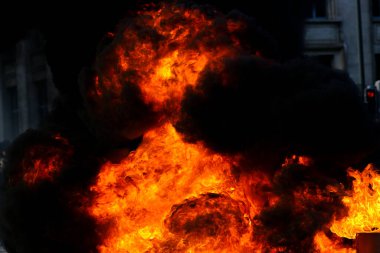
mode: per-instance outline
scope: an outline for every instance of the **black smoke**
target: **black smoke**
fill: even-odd
[[[366,150],[376,144],[378,136],[362,101],[358,88],[345,72],[325,67],[306,59],[297,59],[282,63],[251,56],[241,56],[229,59],[225,59],[223,71],[205,70],[199,80],[199,85],[194,88],[188,88],[182,107],[182,118],[177,124],[177,129],[184,133],[188,141],[194,141],[202,140],[212,149],[218,152],[233,154],[238,153],[246,153],[249,158],[259,165],[266,162],[282,162],[275,158],[282,158],[292,154],[307,155],[321,161],[329,160],[333,163],[347,166],[356,162],[362,158],[362,151]]]
[[[253,199],[257,195],[277,197],[277,202],[273,205],[267,204],[254,219],[254,240],[267,242],[266,249],[280,252],[314,252],[314,235],[319,231],[328,231],[328,227],[334,217],[343,217],[346,209],[341,201],[344,191],[329,191],[330,186],[350,188],[350,184],[346,177],[347,167],[357,165],[356,169],[363,169],[369,154],[375,152],[379,142],[379,134],[363,103],[358,89],[347,73],[320,65],[307,59],[296,59],[283,63],[251,56],[244,55],[224,60],[222,70],[210,68],[205,70],[199,79],[198,86],[188,88],[182,104],[182,116],[175,126],[183,134],[188,142],[201,141],[214,151],[230,155],[243,155],[244,159],[237,170],[237,174],[261,171],[269,175],[272,183],[270,187],[260,191],[254,191],[256,184],[251,185]],[[283,166],[285,158],[296,155],[312,158],[312,163],[303,165],[296,162]]]

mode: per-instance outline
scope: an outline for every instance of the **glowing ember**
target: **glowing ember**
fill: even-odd
[[[55,146],[43,145],[37,145],[30,148],[25,155],[22,161],[22,167],[23,173],[22,178],[25,183],[29,185],[33,185],[38,182],[46,180],[47,181],[53,181],[56,175],[59,175],[65,160],[71,156],[72,152],[71,148],[67,140],[59,135],[57,135],[52,138],[54,138]]]
[[[292,155],[291,157],[287,157],[282,165],[284,167],[285,167],[292,164],[297,164],[305,166],[309,166],[313,164],[313,162],[312,158],[306,156],[302,156]]]
[[[348,170],[348,175],[354,179],[352,192],[343,198],[343,202],[348,208],[348,215],[340,220],[335,220],[331,227],[331,231],[342,237],[354,239],[357,233],[364,232],[378,232],[380,227],[380,216],[379,212],[380,208],[380,176],[374,169],[372,165],[369,165],[361,172],[351,169]]]
[[[53,181],[54,175],[57,174],[62,164],[62,161],[59,155],[53,155],[53,156],[46,158],[46,157],[39,159],[35,159],[32,163],[32,167],[29,167],[25,168],[27,172],[23,175],[23,178],[26,183],[31,185],[41,180],[46,180]],[[34,153],[34,150],[30,152]]]

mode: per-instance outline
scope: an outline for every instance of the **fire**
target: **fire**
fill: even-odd
[[[118,164],[107,163],[103,165],[95,183],[90,189],[95,196],[88,211],[97,221],[103,241],[99,247],[100,252],[168,252],[172,251],[191,252],[245,252],[253,248],[251,237],[252,227],[251,220],[257,210],[252,200],[248,200],[237,178],[232,175],[234,159],[211,152],[200,143],[190,144],[184,142],[173,126],[177,116],[186,87],[196,87],[200,74],[207,68],[217,68],[224,57],[230,57],[242,50],[239,41],[233,34],[244,28],[240,21],[215,22],[216,12],[211,14],[196,8],[188,9],[175,4],[167,4],[138,12],[131,22],[126,24],[105,53],[100,55],[95,66],[97,74],[94,83],[95,93],[90,93],[96,103],[101,104],[103,98],[112,97],[119,102],[126,87],[137,87],[143,103],[151,107],[154,112],[163,112],[170,117],[160,120],[160,125],[145,132],[142,142],[136,151],[132,152]]]
[[[72,155],[72,151],[67,139],[66,139],[59,135],[55,135],[53,138],[54,146],[46,145],[41,144],[33,146],[28,150],[27,150],[23,160],[22,159],[21,166],[23,171],[22,178],[23,181],[30,186],[42,181],[54,181],[55,177],[60,173],[65,161]]]
[[[184,85],[194,86],[201,70],[203,70],[207,62],[207,56],[194,52],[180,52],[176,50],[168,57],[161,59],[152,78],[147,81],[141,86],[145,101],[148,103],[157,103],[161,104],[170,99],[177,98],[181,100],[184,90]],[[153,97],[148,94],[157,94]],[[161,88],[166,85],[166,90]]]
[[[245,27],[240,21],[229,21],[219,24],[215,21],[216,12],[211,15],[195,8],[188,9],[175,4],[167,4],[160,7],[140,11],[131,24],[127,24],[106,53],[101,55],[98,59],[96,69],[100,73],[96,87],[98,96],[101,97],[110,94],[120,97],[125,86],[136,85],[140,90],[143,101],[157,111],[166,110],[169,103],[173,106],[170,110],[179,109],[179,103],[183,96],[186,86],[195,86],[200,74],[208,64],[219,61],[223,57],[236,55],[242,48],[238,40],[233,34]],[[103,61],[113,62],[104,66]],[[215,41],[223,41],[222,43]]]
[[[129,253],[138,252],[220,252],[231,253],[326,252],[351,253],[356,252],[344,237],[354,239],[357,232],[378,232],[380,228],[380,198],[379,193],[380,175],[369,165],[362,173],[351,169],[347,173],[354,178],[352,191],[346,197],[342,184],[318,169],[327,162],[312,156],[314,148],[304,152],[298,150],[304,145],[292,129],[296,122],[290,124],[283,116],[298,105],[291,102],[293,94],[285,92],[284,86],[274,86],[277,90],[265,105],[257,97],[270,94],[271,89],[250,89],[246,87],[270,87],[277,78],[266,82],[272,73],[288,76],[283,80],[296,80],[298,73],[262,56],[267,54],[260,29],[248,18],[233,12],[226,16],[214,10],[177,3],[167,3],[147,7],[119,25],[117,32],[106,34],[113,41],[99,51],[92,69],[85,73],[81,84],[83,99],[78,115],[67,115],[71,110],[65,111],[63,116],[80,122],[79,133],[85,133],[83,140],[76,132],[71,137],[71,142],[59,135],[31,138],[23,152],[15,151],[15,179],[21,182],[21,189],[10,189],[9,194],[23,195],[23,190],[30,190],[34,201],[45,188],[33,187],[41,182],[53,187],[55,204],[47,197],[42,199],[47,205],[56,204],[47,212],[29,212],[41,221],[42,240],[55,240],[52,245],[67,245],[81,250],[65,250],[69,252]],[[207,138],[217,132],[219,125],[222,130],[215,135],[218,140],[228,135],[226,145],[234,138],[244,144],[235,149],[220,149]],[[266,115],[273,116],[281,127],[273,127],[274,135],[262,134],[264,127],[277,124],[260,125],[261,119],[271,122]],[[214,114],[223,119],[215,127],[203,122],[204,118],[214,119]],[[195,137],[183,125],[202,126]],[[190,123],[182,121],[205,109],[212,109],[198,116]],[[318,80],[305,88],[301,93],[309,93],[309,88],[319,88]],[[341,199],[348,209],[347,216],[339,219],[337,213],[345,210]],[[204,96],[209,108],[200,102],[198,95]],[[64,129],[68,131],[77,127],[70,122]],[[295,82],[293,89],[304,88],[302,83]],[[254,125],[243,124],[249,120],[259,124],[256,130]],[[65,234],[76,232],[66,243]],[[238,127],[223,129],[229,122]],[[255,103],[238,102],[251,100],[253,91]],[[303,96],[296,93],[295,98],[303,102]],[[299,79],[309,80],[308,72]],[[30,220],[27,208],[24,221]],[[224,93],[232,94],[231,99],[226,99]],[[76,237],[79,230],[88,232]],[[292,150],[297,150],[297,154],[288,156]],[[188,105],[193,103],[201,105],[195,108]],[[259,109],[245,111],[242,107]],[[50,224],[52,218],[61,222]],[[292,148],[293,139],[299,144]],[[261,106],[269,107],[261,113]],[[113,148],[111,154],[107,153],[108,148]],[[269,143],[260,147],[268,138]],[[259,133],[250,136],[244,133]],[[45,224],[45,213],[49,214]],[[236,133],[245,128],[241,135]],[[284,110],[276,110],[284,105]],[[55,230],[56,223],[61,226]],[[221,150],[227,153],[216,153]]]
[[[279,206],[280,197],[271,190],[272,179],[265,174],[252,171],[246,174],[240,172],[239,177],[234,177],[234,170],[239,158],[217,154],[209,150],[201,143],[190,144],[185,142],[177,132],[174,126],[181,111],[181,103],[187,88],[196,88],[205,70],[220,70],[223,78],[223,59],[241,55],[261,58],[261,52],[256,48],[245,49],[237,34],[246,28],[246,24],[239,20],[218,19],[217,12],[208,13],[196,8],[185,8],[175,4],[166,4],[141,11],[125,23],[111,45],[98,56],[95,66],[96,75],[93,88],[96,92],[90,92],[90,97],[102,112],[104,101],[109,102],[109,97],[116,106],[124,103],[126,92],[133,90],[142,102],[158,115],[156,125],[134,131],[143,135],[143,140],[139,147],[117,164],[107,162],[101,168],[96,181],[91,188],[94,197],[87,212],[96,220],[102,240],[98,248],[101,253],[133,252],[267,252],[284,251],[283,246],[273,249],[259,238],[254,238],[255,217],[265,208]],[[306,198],[317,203],[331,201],[330,197],[320,197],[318,191],[302,192],[291,197],[297,200]],[[314,161],[309,157],[295,155],[285,161],[284,165],[311,166]],[[112,112],[104,109],[102,118]],[[123,114],[115,116],[123,121]],[[135,127],[127,122],[125,126]],[[129,134],[135,138],[139,134]]]
[[[145,134],[143,142],[138,149],[127,157],[119,164],[106,163],[102,168],[96,184],[90,189],[95,193],[96,197],[90,210],[91,215],[97,219],[101,226],[107,227],[103,235],[104,239],[103,244],[99,246],[100,252],[166,252],[179,250],[185,252],[245,252],[250,246],[251,219],[253,210],[248,203],[245,196],[231,172],[232,167],[230,159],[220,155],[211,153],[200,144],[188,144],[183,141],[170,123]]]
[[[347,247],[345,247],[341,245],[336,241],[332,240],[328,237],[326,235],[324,232],[320,231],[315,235],[314,239],[314,243],[316,247],[317,252],[324,253],[328,253],[332,252],[337,253],[355,253],[356,251],[357,250]]]
[[[313,159],[307,156],[301,156],[293,155],[290,157],[286,157],[284,163],[283,162],[282,167],[285,167],[292,164],[297,164],[305,166],[309,166],[313,164]]]
[[[54,175],[57,174],[62,164],[62,160],[61,160],[59,155],[54,155],[50,157],[42,159],[37,159],[33,160],[32,165],[32,167],[26,167],[27,172],[23,175],[23,179],[27,184],[32,185],[36,183],[38,181],[44,180],[53,181]],[[34,151],[30,151],[33,152],[34,154]]]
[[[342,219],[338,220],[335,220],[331,227],[331,231],[340,236],[352,239],[354,239],[359,232],[379,232],[380,224],[380,216],[378,211],[380,210],[380,176],[370,163],[362,172],[351,169],[348,170],[348,175],[354,179],[352,192],[343,198],[343,202],[348,208],[348,215]]]
[[[139,11],[132,21],[125,24],[111,45],[99,56],[95,65],[96,74],[94,85],[95,93],[90,91],[89,95],[100,108],[104,98],[113,98],[116,106],[123,99],[123,90],[132,87],[137,88],[139,98],[156,113],[164,113],[166,117],[159,117],[159,123],[143,133],[143,140],[136,151],[132,152],[118,164],[107,162],[102,166],[96,182],[91,188],[94,198],[88,212],[97,221],[102,241],[98,248],[101,253],[132,252],[247,252],[259,247],[252,244],[252,219],[259,209],[252,198],[248,199],[241,184],[246,179],[233,177],[233,170],[236,159],[211,152],[201,143],[191,144],[184,142],[173,126],[180,111],[183,97],[187,87],[195,87],[202,72],[207,68],[220,68],[224,57],[231,57],[244,50],[235,34],[245,27],[240,20],[217,22],[218,12],[209,13],[197,8],[188,8],[174,4],[167,4]]]

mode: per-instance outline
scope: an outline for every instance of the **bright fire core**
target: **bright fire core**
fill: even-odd
[[[143,142],[136,152],[132,153],[119,164],[108,163],[104,165],[99,175],[97,184],[92,188],[98,196],[91,210],[92,215],[106,225],[112,223],[108,231],[104,243],[100,248],[102,252],[207,252],[246,252],[249,246],[252,211],[231,173],[230,161],[219,155],[211,153],[200,145],[185,144],[170,123],[146,133]]]
[[[373,167],[372,165],[369,165],[361,172],[350,169],[348,171],[348,175],[354,179],[353,184],[353,189],[349,194],[343,198],[343,201],[348,208],[348,215],[342,219],[334,222],[331,228],[331,231],[342,237],[353,239],[355,238],[357,233],[364,232],[379,232],[380,228],[380,216],[379,212],[380,208],[380,176]]]

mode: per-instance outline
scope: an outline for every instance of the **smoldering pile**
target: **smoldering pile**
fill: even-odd
[[[278,252],[312,252],[314,248],[313,239],[317,231],[326,230],[333,217],[345,215],[339,192],[340,184],[349,185],[344,174],[348,166],[358,164],[376,151],[378,140],[377,131],[367,115],[357,87],[346,73],[321,66],[306,59],[295,59],[287,61],[277,61],[278,41],[256,23],[254,19],[236,11],[224,15],[212,8],[188,3],[177,3],[164,8],[162,12],[177,11],[160,21],[163,27],[189,26],[189,19],[182,14],[194,11],[198,18],[205,17],[207,25],[192,34],[186,34],[186,44],[169,43],[162,47],[160,43],[165,40],[162,32],[145,26],[144,21],[155,22],[150,15],[139,17],[143,11],[121,22],[111,43],[102,47],[92,68],[84,70],[80,87],[83,103],[76,108],[62,102],[67,100],[58,98],[55,110],[51,113],[46,124],[38,130],[31,130],[18,137],[9,149],[1,194],[0,219],[0,235],[9,253],[40,252],[101,252],[101,232],[96,220],[85,212],[95,197],[91,189],[102,166],[106,161],[118,162],[138,147],[146,132],[170,120],[186,142],[203,144],[213,152],[228,156],[239,156],[239,163],[234,164],[233,174],[237,178],[262,174],[269,180],[267,184],[254,181],[246,184],[247,194],[262,200],[262,211],[253,218],[252,242],[264,240],[264,249],[274,249]],[[119,57],[140,58],[129,53],[140,42],[150,52],[158,52],[148,59],[155,64],[161,64],[159,54],[169,55],[176,50],[209,51],[229,49],[226,55],[214,59],[203,66],[194,85],[187,86],[183,94],[161,101],[154,97],[148,99],[139,83],[151,77],[151,71],[139,72],[139,67],[152,63],[146,62],[130,66],[131,62],[124,63]],[[191,209],[190,202],[199,203],[227,198],[220,195],[204,195],[198,200],[184,200],[183,209]],[[304,164],[296,162],[282,163],[294,154],[310,158],[313,162]],[[186,234],[185,224],[173,225],[175,220],[167,220],[171,228]],[[37,170],[32,180],[26,180],[25,173]],[[149,12],[163,7],[160,5],[147,6]],[[241,222],[241,214],[236,210],[236,223]],[[228,200],[226,206],[230,202],[237,206],[234,200]]]

